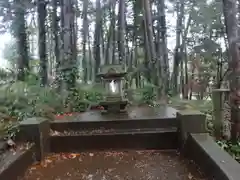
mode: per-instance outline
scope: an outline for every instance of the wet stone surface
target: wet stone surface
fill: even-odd
[[[49,155],[41,164],[30,167],[27,171],[25,175],[26,176],[20,180],[93,180],[207,180],[207,178],[197,169],[195,165],[179,156],[177,152],[173,151],[134,151],[118,152],[98,152],[75,154],[59,154]]]
[[[176,116],[177,111],[173,108],[166,106],[152,107],[144,105],[145,106],[133,106],[127,107],[127,111],[126,113],[112,114],[106,114],[102,115],[100,111],[92,111],[81,113],[76,113],[70,116],[67,116],[63,118],[56,118],[56,120],[62,120],[69,121],[67,120],[74,121],[102,121],[121,120],[139,120],[152,119],[171,118],[175,118]]]
[[[10,164],[16,161],[16,157],[18,157],[27,151],[34,146],[33,145],[32,143],[17,143],[19,144],[15,144],[12,146],[8,146],[11,144],[7,144],[8,148],[3,151],[0,151],[0,175],[7,167],[8,169],[9,164]]]

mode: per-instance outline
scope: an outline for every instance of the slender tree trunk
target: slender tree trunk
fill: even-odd
[[[179,70],[180,58],[179,59],[180,54],[179,53],[181,41],[180,36],[181,36],[182,28],[183,22],[182,24],[184,13],[184,0],[178,0],[177,5],[177,24],[176,29],[177,27],[176,34],[176,45],[174,55],[174,63],[173,67],[172,82],[172,87],[173,95],[177,95],[178,93],[179,88],[178,83]]]
[[[119,63],[121,63],[121,64],[126,62],[126,58],[125,45],[125,36],[124,38],[125,32],[125,0],[119,0],[119,4],[118,19],[118,43],[119,59]]]
[[[161,81],[162,86],[161,91],[161,96],[163,96],[165,97],[168,92],[169,86],[169,71],[168,52],[167,44],[166,29],[166,24],[165,5],[165,0],[160,0],[158,4],[159,25],[158,29],[159,33],[159,38],[158,53],[160,64],[160,68],[159,66],[162,82]]]
[[[53,13],[52,16],[52,27],[54,42],[54,51],[56,66],[56,78],[57,88],[59,91],[61,87],[60,76],[60,72],[61,74],[60,68],[61,64],[60,63],[60,52],[59,47],[60,49],[59,42],[59,18],[57,14],[58,2],[57,0],[52,0]]]
[[[155,70],[155,66],[157,62],[157,58],[156,51],[155,47],[154,40],[152,21],[152,17],[151,13],[150,2],[147,0],[142,0],[143,2],[143,10],[144,22],[145,28],[144,28],[146,32],[146,40],[147,40],[150,52],[150,59],[147,60],[150,61],[150,67],[149,67],[151,72],[151,76],[154,84],[156,84],[157,76],[156,71],[153,70]]]
[[[72,32],[72,28],[74,28],[72,23],[73,13],[73,4],[72,0],[63,0],[63,12],[64,16],[63,23],[64,21],[63,38],[63,44],[64,56],[64,60],[62,63],[63,69],[64,81],[66,84],[68,90],[69,90],[75,86],[76,78],[76,74],[75,70],[76,66],[75,61],[73,58],[73,51]]]
[[[38,6],[37,4],[38,14],[38,25],[39,33],[38,37],[39,49],[40,65],[40,69],[41,85],[45,86],[46,84],[47,86],[48,78],[47,62],[46,49],[46,26],[45,24],[47,12],[46,9],[46,1],[44,0],[38,0]]]
[[[88,26],[88,22],[87,13],[89,1],[87,0],[85,0],[83,3],[83,28],[82,32],[83,42],[83,59],[82,63],[83,61],[84,77],[83,77],[85,84],[88,80],[88,76],[87,59],[87,55],[86,53],[87,49],[87,45],[88,29],[89,29]]]
[[[25,11],[24,5],[18,0],[14,0],[14,4],[15,20],[14,18],[13,24],[14,36],[16,37],[17,43],[18,59],[17,64],[18,68],[17,75],[17,79],[21,81],[24,81],[29,70],[29,64],[28,47],[26,30]]]
[[[95,26],[94,43],[94,48],[95,70],[95,75],[97,74],[100,66],[101,60],[101,41],[100,43],[101,39],[101,25],[102,27],[101,20],[101,14],[102,16],[101,9],[101,4],[100,0],[96,0],[96,22]]]

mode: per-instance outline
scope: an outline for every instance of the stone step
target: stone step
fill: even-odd
[[[78,131],[84,130],[105,129],[125,129],[123,130],[129,129],[133,129],[160,128],[165,128],[178,127],[178,122],[176,118],[150,118],[146,119],[132,119],[128,120],[122,119],[124,120],[118,120],[88,121],[79,121],[59,120],[51,122],[51,129],[57,131],[62,132],[66,130],[71,131],[69,130]]]
[[[132,149],[136,150],[159,149],[165,150],[166,149],[177,149],[179,140],[178,139],[179,136],[176,128],[159,128],[151,129],[145,128],[147,129],[110,130],[105,130],[101,132],[96,130],[95,131],[75,132],[66,132],[58,135],[50,136],[50,146],[51,152],[57,153],[62,152],[71,152],[88,151],[111,150],[128,150]]]

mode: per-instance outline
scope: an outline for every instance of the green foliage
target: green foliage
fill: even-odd
[[[211,135],[213,132],[213,124],[212,119],[213,121],[212,110],[212,101],[208,100],[187,100],[181,99],[178,97],[174,97],[170,99],[169,104],[173,107],[179,110],[183,110],[188,109],[198,110],[205,114],[207,119],[207,125],[208,131]]]
[[[146,85],[142,90],[142,95],[143,95],[142,99],[144,103],[148,104],[152,104],[152,103],[156,98],[156,94],[155,87],[151,85]]]
[[[206,100],[183,100],[177,97],[171,99],[170,104],[177,109],[183,110],[186,109],[196,109],[206,114],[207,120],[207,126],[210,134],[213,134],[212,112],[212,101]],[[235,142],[223,140],[218,140],[216,141],[219,146],[226,151],[239,162],[240,162],[240,142]]]
[[[54,119],[54,114],[61,114],[69,112],[79,112],[86,111],[92,103],[97,103],[103,98],[102,91],[98,88],[91,86],[80,84],[74,89],[71,89],[71,91],[64,91],[60,93],[54,89],[49,87],[41,87],[38,77],[34,74],[30,74],[27,78],[27,82],[17,82],[9,83],[0,86],[0,122],[0,135],[6,136],[14,136],[17,130],[18,122],[25,118],[34,116],[47,118],[50,120]]]
[[[105,91],[105,90],[102,86],[101,84],[89,84],[91,85],[85,84],[79,84],[77,88],[83,95],[85,99],[89,101],[91,103],[98,103],[99,101],[103,99],[103,95]]]
[[[226,151],[239,162],[240,162],[240,142],[234,142],[222,140],[220,141],[221,140],[217,141],[218,145],[223,149]]]
[[[156,90],[155,86],[154,86],[150,84],[146,84],[144,88],[134,89],[130,89],[129,88],[128,93],[131,93],[132,98],[131,98],[134,104],[140,105],[141,104],[151,104],[151,106],[156,99]]]

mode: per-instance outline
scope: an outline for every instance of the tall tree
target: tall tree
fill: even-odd
[[[149,57],[148,62],[149,60],[149,69],[151,73],[151,78],[154,85],[157,79],[156,74],[155,67],[157,60],[157,56],[154,41],[153,27],[152,22],[152,18],[150,2],[149,0],[142,0],[143,4],[143,14],[144,22],[145,40],[146,44],[148,44],[148,49],[146,49],[150,51],[149,54],[150,54]]]
[[[101,2],[100,0],[96,0],[96,20],[95,25],[94,42],[94,50],[95,66],[95,76],[98,72],[101,61],[101,39],[102,27],[102,23],[101,19],[102,17]]]
[[[58,5],[59,1],[57,0],[52,0],[52,6],[53,10],[52,15],[52,27],[54,42],[54,51],[56,66],[56,82],[59,90],[61,85],[60,80],[60,72],[61,74],[60,67],[60,55],[59,36],[60,35],[59,30],[59,22],[60,18],[57,14]]]
[[[67,87],[67,89],[70,89],[74,87],[76,82],[76,62],[74,58],[73,60],[73,41],[72,37],[73,35],[72,30],[74,27],[73,20],[74,16],[73,9],[73,0],[63,0],[63,6],[62,4],[63,11],[62,9],[63,16],[60,18],[63,18],[63,54],[64,58],[62,63],[61,61],[62,66],[64,82],[66,83]]]
[[[179,74],[180,54],[181,37],[183,23],[184,9],[184,0],[179,0],[176,2],[177,16],[176,33],[176,44],[174,52],[174,63],[173,67],[172,82],[172,87],[173,93],[175,96],[178,92],[178,80]]]
[[[126,24],[125,17],[125,0],[119,0],[119,4],[118,19],[118,43],[119,59],[119,63],[126,63],[126,59],[125,55],[126,57],[125,46],[125,22]]]
[[[238,30],[237,11],[238,13],[237,6],[237,0],[223,0],[223,9],[225,18],[225,22],[227,35],[229,47],[229,60],[230,80],[230,89],[231,115],[231,119],[232,123],[231,132],[232,139],[236,139],[239,137],[240,129],[240,46]]]
[[[168,53],[167,42],[166,23],[165,4],[165,0],[161,0],[157,2],[158,16],[159,16],[158,21],[158,44],[157,48],[158,47],[157,51],[160,63],[159,61],[160,68],[159,66],[161,81],[162,79],[161,86],[161,95],[164,96],[168,93],[169,87],[169,68]]]
[[[83,58],[82,63],[83,61],[84,77],[83,77],[85,84],[88,80],[88,74],[87,57],[87,43],[89,27],[88,23],[88,19],[87,14],[88,16],[88,10],[89,2],[90,1],[86,0],[83,3],[83,13],[82,11],[83,21],[82,35],[83,43],[82,41],[83,49]]]
[[[27,74],[29,70],[29,65],[28,46],[26,30],[25,9],[23,2],[19,0],[14,0],[14,12],[15,16],[13,22],[12,21],[13,27],[12,25],[13,31],[13,33],[17,41],[18,57],[18,64],[17,62],[18,68],[17,79],[23,81],[24,81]]]
[[[39,48],[40,66],[40,71],[41,83],[43,86],[47,85],[48,79],[47,61],[46,48],[46,27],[45,23],[47,14],[46,7],[46,1],[44,0],[38,0],[37,4],[38,18],[38,27],[39,33],[38,38]]]

